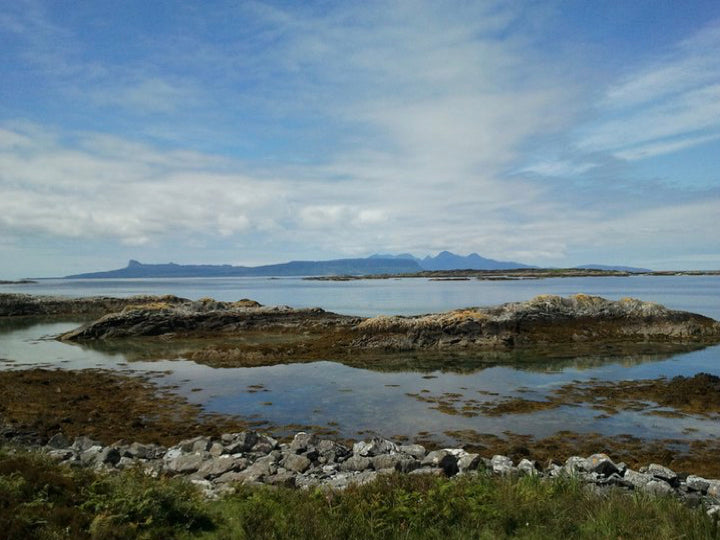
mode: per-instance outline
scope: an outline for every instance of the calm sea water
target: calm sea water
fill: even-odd
[[[673,308],[694,311],[720,320],[720,276],[635,276],[631,277],[571,278],[513,281],[431,281],[427,279],[415,278],[340,282],[304,280],[300,278],[200,278],[101,280],[42,280],[36,284],[0,286],[0,292],[14,292],[74,296],[108,295],[115,296],[129,296],[139,294],[171,294],[192,299],[207,297],[228,301],[249,298],[268,305],[289,305],[295,307],[320,307],[334,312],[364,316],[383,314],[419,314],[472,306],[496,305],[504,302],[527,300],[539,294],[569,295],[579,293],[598,295],[611,299],[633,296],[644,300],[657,302]]]
[[[147,362],[133,361],[127,350],[110,353],[54,341],[53,336],[75,327],[78,322],[0,321],[0,370],[43,366],[76,369],[100,367],[124,371],[161,373],[159,383],[179,386],[177,391],[208,411],[235,414],[265,422],[267,426],[305,425],[334,426],[342,436],[355,437],[359,431],[412,436],[424,431],[436,434],[439,440],[454,441],[443,433],[460,429],[499,434],[505,431],[542,436],[565,430],[611,434],[629,433],[650,438],[703,438],[720,436],[720,421],[693,417],[667,418],[628,411],[606,418],[598,418],[599,412],[583,406],[520,415],[465,417],[443,413],[407,394],[439,396],[447,392],[478,401],[518,395],[539,400],[554,388],[574,381],[601,380],[629,380],[710,372],[720,376],[720,346],[682,354],[645,356],[544,359],[513,365],[489,365],[480,357],[461,372],[447,371],[441,363],[434,369],[394,371],[390,372],[351,367],[333,361],[233,369],[212,368],[183,360]],[[491,305],[508,301],[525,300],[544,293],[565,295],[583,292],[614,299],[631,296],[720,319],[720,277],[697,276],[657,277],[642,276],[622,278],[569,278],[528,281],[489,282],[485,281],[433,282],[423,279],[375,280],[344,282],[305,281],[297,278],[270,279],[261,278],[104,280],[44,280],[37,284],[1,287],[0,292],[21,292],[75,296],[99,295],[170,294],[191,298],[208,296],[223,300],[251,298],[265,304],[284,304],[298,307],[319,306],[332,311],[359,315],[427,313],[474,305]],[[264,392],[250,392],[252,385],[262,385]],[[500,394],[490,399],[485,392]]]

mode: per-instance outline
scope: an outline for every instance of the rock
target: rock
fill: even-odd
[[[103,450],[103,446],[96,444],[79,453],[79,461],[81,465],[86,466],[92,466],[98,463],[100,455]]]
[[[707,493],[710,496],[720,500],[720,480],[707,480],[708,484]]]
[[[63,433],[57,433],[51,437],[48,441],[46,446],[50,448],[57,449],[65,449],[70,447],[71,443]]]
[[[205,455],[198,453],[192,454],[182,454],[166,463],[166,468],[169,472],[176,473],[191,473],[199,470],[205,460]]]
[[[686,486],[690,489],[697,492],[706,493],[710,485],[708,481],[701,477],[693,475],[689,475],[685,481]]]
[[[222,455],[225,451],[225,447],[219,442],[215,441],[213,441],[208,451],[213,457],[217,457]]]
[[[188,453],[203,452],[208,451],[210,447],[212,442],[209,438],[200,436],[190,439],[184,440],[177,444],[176,447],[179,447],[183,453]]]
[[[251,451],[255,453],[268,454],[274,450],[278,447],[278,442],[273,438],[266,435],[259,435],[256,443],[252,446]]]
[[[319,440],[316,435],[303,432],[299,432],[294,436],[293,440],[290,445],[289,449],[293,452],[298,454],[306,452],[310,448],[314,448],[318,445]]]
[[[623,477],[627,481],[637,489],[643,489],[647,484],[655,479],[652,475],[644,473],[637,472],[631,469],[627,469]]]
[[[661,465],[655,464],[650,464],[647,468],[647,473],[674,486],[679,484],[678,478],[676,473],[670,469]]]
[[[448,476],[452,476],[458,473],[458,460],[456,456],[447,449],[430,451],[421,462],[421,466],[428,466],[440,468]]]
[[[358,455],[353,455],[342,463],[341,462],[340,469],[343,471],[362,471],[367,470],[371,468],[371,461],[369,458]]]
[[[74,441],[71,446],[71,449],[77,452],[83,452],[94,446],[100,446],[99,442],[95,440],[85,436],[79,436],[81,437],[76,437]]]
[[[535,476],[539,474],[537,463],[536,461],[532,461],[524,458],[518,463],[517,470],[524,474],[528,476]]]
[[[288,454],[281,462],[284,467],[290,471],[298,473],[304,473],[312,464],[311,460],[304,456],[295,454]]]
[[[348,456],[352,455],[352,451],[350,449],[343,445],[330,440],[322,440],[317,443],[316,448],[318,455],[317,459],[324,463],[331,463],[343,460]]]
[[[60,462],[72,459],[75,457],[75,453],[71,450],[67,449],[61,449],[57,449],[49,450],[46,454],[51,460],[55,461]]]
[[[286,470],[282,471],[278,471],[276,474],[268,476],[265,481],[271,485],[281,486],[285,487],[292,488],[296,487],[296,475],[289,471]]]
[[[370,457],[385,454],[397,453],[398,449],[397,445],[391,441],[379,437],[375,437],[370,442],[362,441],[358,442],[353,445],[353,454],[365,457]]]
[[[457,462],[458,471],[460,474],[476,470],[482,461],[479,454],[471,453],[467,453],[459,458]]]
[[[241,472],[236,473],[243,482],[248,483],[258,482],[264,478],[275,474],[278,470],[277,463],[277,456],[270,454],[256,460],[254,463]]]
[[[506,475],[510,474],[514,472],[513,461],[509,457],[501,455],[494,455],[491,459],[491,466],[493,473],[502,475]]]
[[[386,470],[397,471],[407,473],[419,467],[420,467],[420,462],[414,458],[401,454],[386,454],[373,457],[371,460],[373,467],[376,471]]]
[[[673,494],[674,490],[670,484],[663,480],[657,479],[651,480],[641,487],[642,490],[653,495],[658,496]]]
[[[232,471],[238,471],[247,467],[248,461],[244,458],[227,455],[222,455],[203,462],[197,472],[197,476],[208,479],[212,479],[222,475],[227,472]]]
[[[243,432],[232,434],[222,435],[221,440],[225,447],[225,452],[223,453],[233,454],[241,452],[248,452],[258,441],[258,435],[256,432],[249,431]]]
[[[585,459],[584,468],[585,471],[598,474],[605,476],[609,476],[620,472],[620,469],[606,454],[600,453],[598,454],[594,454]]]
[[[706,510],[706,514],[710,517],[716,520],[720,517],[720,505],[712,505]]]
[[[165,450],[163,447],[152,444],[143,444],[135,442],[127,447],[123,455],[133,458],[146,459],[156,459],[160,457],[164,454]]]
[[[398,451],[404,454],[409,455],[421,461],[425,456],[427,452],[424,446],[417,444],[412,444],[410,445],[401,445],[398,447]]]
[[[106,447],[99,452],[97,459],[98,463],[115,466],[120,460],[122,456],[117,448],[110,447]]]
[[[445,476],[443,469],[432,467],[421,467],[410,472],[409,475],[422,475],[441,476]]]
[[[568,458],[563,466],[563,471],[567,474],[572,476],[576,476],[581,475],[587,470],[587,463],[585,459],[579,456],[572,456]]]

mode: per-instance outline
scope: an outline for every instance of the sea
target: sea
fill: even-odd
[[[183,359],[143,360],[143,355],[122,347],[100,349],[56,341],[54,337],[79,325],[81,320],[12,319],[0,322],[0,369],[25,369],[36,367],[73,370],[99,368],[152,376],[157,383],[178,393],[208,412],[236,415],[272,432],[305,426],[329,429],[341,437],[354,438],[375,434],[387,437],[412,437],[430,433],[438,443],[456,444],[458,431],[501,435],[506,432],[544,438],[564,430],[612,436],[626,434],[649,439],[698,439],[720,437],[719,418],[695,416],[667,417],[660,406],[644,410],[623,410],[609,416],[590,406],[563,406],[550,410],[495,416],[483,414],[462,415],[462,405],[518,397],[540,401],[564,385],[602,381],[630,381],[706,373],[720,376],[720,345],[679,353],[612,355],[601,350],[591,356],[541,356],[514,361],[493,362],[481,354],[463,361],[461,368],[440,358],[430,364],[424,362],[414,365],[412,355],[388,366],[359,367],[330,358],[315,362],[239,368],[215,368]],[[568,295],[582,293],[613,299],[632,297],[720,319],[720,276],[676,276],[592,277],[505,281],[433,281],[423,278],[376,279],[347,281],[318,281],[292,277],[53,280],[41,280],[36,283],[0,286],[0,291],[76,297],[101,295],[125,297],[140,294],[171,294],[192,299],[207,297],[228,301],[249,298],[266,305],[287,305],[295,307],[320,307],[328,311],[361,316],[419,314],[527,300],[541,294]],[[454,410],[437,406],[438,400],[457,404]]]

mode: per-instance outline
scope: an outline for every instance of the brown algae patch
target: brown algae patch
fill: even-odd
[[[432,404],[431,408],[450,415],[461,415],[470,417],[479,415],[494,416],[509,414],[525,414],[567,406],[588,406],[603,413],[597,418],[607,418],[623,411],[632,411],[669,418],[681,418],[688,415],[715,417],[720,415],[720,377],[705,373],[700,373],[692,377],[679,376],[669,379],[663,377],[658,379],[629,381],[599,381],[592,379],[585,382],[576,381],[554,390],[542,400],[533,400],[520,397],[507,397],[502,399],[482,402],[456,393],[433,395],[426,392],[405,394],[420,401]],[[477,391],[482,395],[494,395],[485,391]]]
[[[44,440],[61,431],[69,437],[87,435],[105,444],[110,444],[120,439],[168,445],[188,437],[245,430],[256,425],[233,417],[205,414],[199,406],[190,404],[186,400],[166,389],[161,389],[148,379],[98,370],[65,371],[61,370],[33,369],[22,371],[0,371],[0,424],[20,432],[32,432]]]

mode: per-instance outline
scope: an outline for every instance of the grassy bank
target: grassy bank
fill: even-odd
[[[450,480],[432,477],[390,476],[371,484],[342,492],[306,491],[260,487],[240,487],[236,493],[216,501],[203,500],[191,486],[184,482],[150,478],[136,471],[111,476],[59,467],[37,455],[0,451],[0,531],[8,538],[218,538],[223,539],[262,538],[525,538],[720,538],[718,526],[699,509],[689,509],[675,500],[612,492],[600,497],[572,480],[545,482],[528,477],[514,480],[483,477]]]

